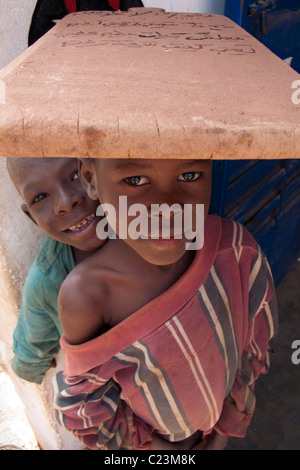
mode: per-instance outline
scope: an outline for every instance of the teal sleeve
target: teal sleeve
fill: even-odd
[[[15,373],[22,378],[30,382],[41,383],[47,371],[52,360],[56,355],[60,348],[59,340],[62,332],[57,310],[57,300],[59,288],[52,283],[48,276],[40,271],[34,263],[31,268],[23,290],[22,301],[17,325],[13,337],[13,346],[14,356],[12,362],[12,367]]]

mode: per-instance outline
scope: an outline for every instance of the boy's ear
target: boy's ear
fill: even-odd
[[[79,159],[79,174],[81,182],[85,189],[89,197],[94,200],[98,200],[98,195],[96,190],[95,183],[94,178],[95,180],[93,164],[90,159]]]
[[[21,204],[21,208],[24,214],[28,217],[29,217],[32,222],[37,225],[36,221],[35,221],[30,212],[26,204],[24,203],[25,204]]]

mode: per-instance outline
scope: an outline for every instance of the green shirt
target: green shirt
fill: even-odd
[[[18,321],[13,337],[13,346],[14,356],[12,362],[12,368],[17,375],[29,382],[42,383],[44,376],[47,371],[52,360],[60,349],[60,337],[62,333],[62,329],[57,309],[57,300],[60,287],[67,275],[75,266],[74,259],[71,246],[59,242],[47,236],[41,247],[39,254],[31,266],[23,291]]]

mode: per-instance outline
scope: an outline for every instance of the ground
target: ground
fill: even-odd
[[[269,373],[259,379],[256,386],[257,406],[251,425],[245,439],[231,439],[227,448],[232,449],[257,450],[300,450],[300,364],[296,365],[292,361],[292,355],[295,350],[291,348],[293,341],[300,340],[300,261],[296,267],[287,275],[277,290],[279,313],[279,334],[272,343],[274,352]]]
[[[26,417],[23,404],[16,393],[13,385],[8,375],[4,369],[0,368],[0,450],[10,450],[11,446],[27,450],[38,450],[38,446],[33,432]]]

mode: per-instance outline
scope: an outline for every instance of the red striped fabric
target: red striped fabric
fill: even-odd
[[[117,11],[120,9],[120,0],[109,0],[109,3],[112,8]]]
[[[64,0],[65,7],[68,12],[69,13],[73,13],[77,11],[77,9],[76,0]]]
[[[76,0],[64,0],[64,2],[66,9],[68,12],[69,13],[73,13],[77,11],[77,9]],[[120,7],[120,0],[108,0],[109,5],[115,10],[118,11]]]
[[[213,428],[221,434],[244,438],[255,407],[254,382],[259,375],[268,371],[270,359],[269,341],[277,329],[277,308],[272,279],[266,259],[250,234],[236,222],[209,215],[206,220],[204,248],[197,252],[189,269],[171,288],[104,334],[80,345],[70,345],[62,335],[61,344],[66,354],[64,374],[57,374],[54,406],[58,422],[68,429],[89,448],[106,450],[125,449],[150,449],[153,430],[167,441],[174,442],[191,436],[198,428],[208,435]]]

